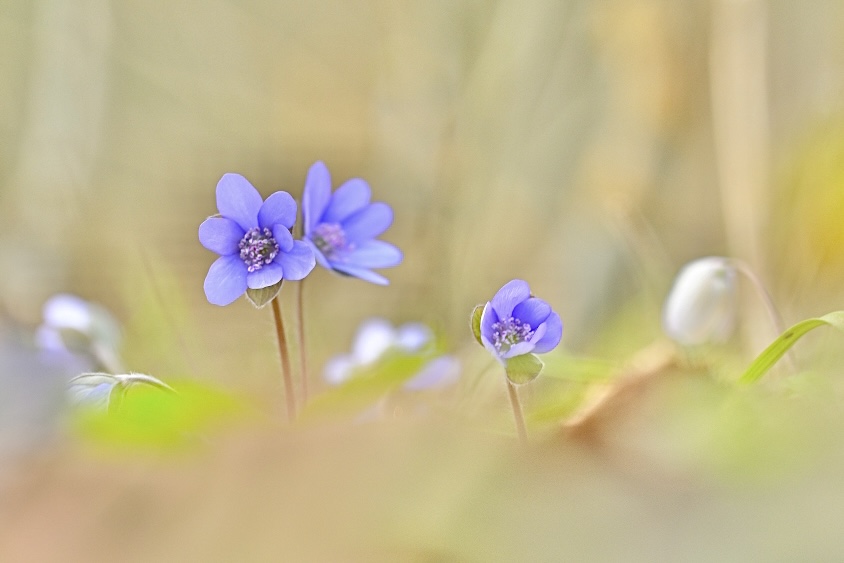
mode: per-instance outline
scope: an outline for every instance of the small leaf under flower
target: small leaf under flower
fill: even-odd
[[[246,289],[246,295],[249,301],[257,308],[262,308],[275,298],[281,290],[283,280],[282,280],[271,286],[259,289]]]
[[[507,378],[513,383],[519,385],[528,383],[537,377],[541,372],[544,366],[543,362],[535,354],[526,354],[512,357],[506,361],[505,367]]]

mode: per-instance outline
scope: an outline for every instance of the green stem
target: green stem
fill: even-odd
[[[507,385],[509,399],[513,412],[514,419],[520,442],[523,444],[527,444],[527,435],[525,423],[517,390],[514,384],[505,376],[505,380]]]
[[[277,297],[271,301],[277,335],[279,351],[282,369],[282,373],[285,390],[285,396],[287,408],[287,413],[289,422],[294,422],[296,417],[296,402],[290,364],[289,352],[279,302]]]
[[[733,266],[750,281],[762,301],[772,325],[777,335],[784,333],[786,328],[771,295],[768,291],[761,279],[746,262],[736,259],[731,259]],[[796,369],[796,361],[792,352],[788,350],[786,357],[792,370]]]

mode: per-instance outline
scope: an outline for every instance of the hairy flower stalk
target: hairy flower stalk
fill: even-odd
[[[276,332],[285,391],[286,407],[289,422],[294,422],[296,417],[296,402],[289,356],[289,351],[279,302],[278,298],[274,298],[271,303],[274,319]]]

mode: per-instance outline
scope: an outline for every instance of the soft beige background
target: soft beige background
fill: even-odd
[[[730,253],[747,258],[768,279],[788,316],[837,291],[844,267],[840,257],[842,194],[841,92],[844,81],[841,4],[834,1],[801,2],[612,0],[594,1],[109,2],[105,0],[4,0],[0,14],[0,262],[0,302],[8,317],[34,325],[44,298],[56,291],[73,291],[111,306],[128,326],[127,352],[135,369],[242,381],[231,369],[265,367],[268,320],[243,302],[221,310],[206,304],[200,286],[213,256],[196,242],[197,224],[215,210],[213,188],[221,173],[237,170],[266,194],[281,188],[299,196],[308,166],[317,158],[327,162],[337,181],[360,175],[396,210],[396,222],[385,238],[405,249],[405,264],[387,273],[393,283],[387,290],[316,271],[308,283],[308,315],[316,362],[347,345],[356,324],[367,315],[423,320],[439,327],[456,344],[465,340],[467,312],[510,278],[523,277],[561,312],[566,324],[565,344],[576,351],[592,350],[620,308],[645,299],[638,321],[650,336],[658,327],[659,306],[672,275],[684,261],[700,255]],[[243,353],[207,354],[210,347]]]

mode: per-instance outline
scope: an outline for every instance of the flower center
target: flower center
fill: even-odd
[[[249,273],[260,270],[264,266],[270,264],[279,252],[279,246],[277,242],[273,237],[271,231],[267,228],[262,229],[255,227],[246,232],[246,233],[238,245],[240,249],[240,257],[246,265]]]
[[[340,224],[334,223],[320,223],[313,231],[310,237],[315,246],[328,258],[336,257],[339,252],[350,249],[352,246],[347,242],[345,234]]]
[[[533,336],[534,332],[529,324],[525,323],[511,316],[492,325],[493,344],[496,350],[500,353],[506,353],[514,345],[528,340]]]

